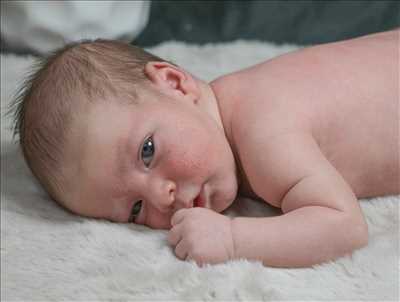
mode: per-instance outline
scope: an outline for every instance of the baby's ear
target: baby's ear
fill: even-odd
[[[187,72],[182,69],[167,62],[148,62],[145,66],[144,70],[146,75],[151,82],[166,93],[175,96],[184,96],[185,98],[189,98],[193,101],[196,101],[199,97],[199,88],[195,79]]]

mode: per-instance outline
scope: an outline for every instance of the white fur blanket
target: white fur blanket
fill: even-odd
[[[72,300],[146,300],[223,301],[330,300],[399,300],[399,197],[378,198],[360,201],[369,225],[370,238],[368,246],[348,256],[333,262],[304,269],[284,269],[263,267],[260,263],[243,260],[199,268],[193,263],[177,260],[166,241],[166,233],[131,224],[117,224],[104,221],[87,219],[71,215],[52,202],[34,180],[22,159],[18,146],[11,141],[10,120],[2,116],[1,125],[1,300],[41,301]],[[172,42],[162,44],[149,50],[179,64],[203,79],[210,80],[222,74],[245,67],[296,48],[292,46],[277,46],[266,43],[238,41],[219,45],[196,46]],[[21,80],[26,69],[32,62],[32,58],[1,54],[1,98],[2,114]],[[235,204],[228,214],[253,216],[274,214],[266,205],[248,200]]]

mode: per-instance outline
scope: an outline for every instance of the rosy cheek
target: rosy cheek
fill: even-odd
[[[182,177],[184,177],[191,174],[194,169],[195,171],[196,164],[193,158],[186,153],[182,153],[180,154],[176,154],[168,159],[168,166],[170,170],[173,174],[178,175]]]
[[[179,174],[179,176],[184,177],[192,176],[196,175],[200,177],[205,173],[208,166],[207,163],[207,150],[200,144],[192,144],[180,152],[175,152],[169,157],[168,162],[172,172]]]
[[[213,142],[210,141],[210,137],[205,128],[200,128],[198,124],[189,125],[186,124],[185,127],[177,127],[175,133],[171,136],[179,139],[171,141],[170,149],[166,158],[170,172],[174,173],[177,177],[184,177],[192,179],[195,177],[201,179],[209,173],[209,156],[210,152],[213,153]]]

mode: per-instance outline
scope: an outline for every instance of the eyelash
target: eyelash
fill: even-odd
[[[140,214],[142,211],[142,206],[143,208],[142,201],[143,200],[138,200],[137,202],[133,203],[128,220],[129,223],[135,222],[137,218]],[[139,211],[137,214],[134,214],[134,211],[137,205],[139,205],[140,206]]]
[[[155,152],[155,145],[153,140],[153,136],[150,136],[145,139],[140,151],[140,156],[143,162],[146,167],[149,167],[153,159]],[[142,210],[142,200],[137,200],[139,201],[134,202],[131,209],[129,219],[128,217],[128,222],[135,222],[136,219],[140,214]],[[149,162],[148,162],[143,158],[147,155],[143,155],[144,152],[147,147],[146,145],[147,143],[151,146],[148,148],[152,148]],[[134,215],[134,211],[137,210],[137,206],[139,206],[138,213]]]
[[[143,144],[141,148],[140,155],[140,157],[142,161],[146,167],[149,167],[152,161],[156,150],[153,138],[153,136],[150,136],[145,139]],[[146,144],[148,141],[152,149],[152,151],[151,158],[149,162],[146,162],[144,159],[143,153],[145,148],[147,147]]]

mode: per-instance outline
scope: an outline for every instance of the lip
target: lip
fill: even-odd
[[[193,203],[193,207],[200,207],[204,208],[206,204],[206,199],[203,193],[203,190],[201,190],[198,195],[194,198]]]

